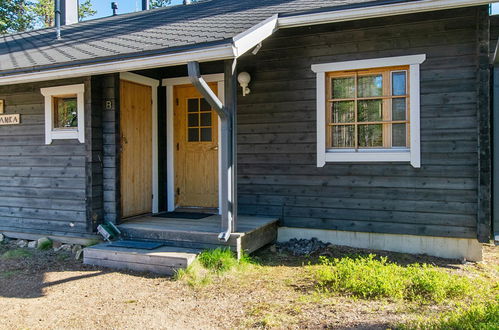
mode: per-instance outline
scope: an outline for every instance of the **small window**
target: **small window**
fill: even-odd
[[[54,111],[54,129],[74,129],[78,127],[77,102],[77,95],[73,95],[65,97],[53,97]]]
[[[46,144],[50,144],[55,139],[77,139],[84,144],[84,119],[83,115],[84,111],[83,95],[84,91],[84,84],[79,85],[74,85],[46,88],[42,88],[41,91],[45,98],[45,122]]]
[[[426,55],[418,55],[318,64],[312,65],[312,69],[317,75],[317,166],[322,167],[327,162],[410,162],[415,168],[420,167],[420,103],[419,76],[420,64],[425,61]]]
[[[187,100],[187,107],[188,111],[187,118],[187,138],[188,142],[212,142],[212,110],[210,104],[203,98],[193,98]]]

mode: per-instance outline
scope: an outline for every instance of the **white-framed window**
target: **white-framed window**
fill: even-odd
[[[75,85],[69,85],[45,88],[41,88],[41,93],[45,98],[45,132],[46,144],[51,144],[54,139],[78,139],[80,143],[84,143],[84,84],[77,84]]]
[[[426,60],[426,54],[319,64],[312,65],[312,69],[317,75],[317,166],[322,167],[328,162],[409,162],[415,168],[420,168],[420,64]]]

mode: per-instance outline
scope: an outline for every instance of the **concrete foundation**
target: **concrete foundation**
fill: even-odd
[[[311,239],[313,236],[322,241],[337,245],[378,250],[382,250],[405,253],[416,254],[424,254],[439,257],[453,259],[465,259],[469,261],[482,261],[482,245],[475,239],[466,239],[442,237],[419,236],[413,235],[402,235],[371,233],[313,229],[285,227],[280,227],[278,231],[278,241],[281,242],[289,240],[293,238],[304,239]]]

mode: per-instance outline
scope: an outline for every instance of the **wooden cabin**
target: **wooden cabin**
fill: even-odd
[[[237,250],[251,252],[273,241],[315,237],[334,244],[474,260],[481,260],[481,243],[491,241],[492,233],[491,65],[498,35],[494,16],[489,16],[489,0],[253,0],[249,1],[213,0],[121,15],[61,26],[58,40],[55,27],[0,37],[0,231],[13,237],[95,238],[97,226],[105,222],[116,224],[126,238],[164,243],[167,247],[200,248],[228,245]]]

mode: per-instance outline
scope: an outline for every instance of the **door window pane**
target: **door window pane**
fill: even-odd
[[[77,99],[76,95],[73,97],[54,97],[54,128],[75,128],[78,126],[77,111]]]
[[[362,122],[366,122],[381,121],[383,117],[383,110],[382,106],[383,104],[382,100],[362,100],[358,102],[358,121]]]
[[[199,140],[199,128],[189,128],[188,131],[188,141],[191,142],[198,142]]]
[[[210,111],[211,109],[211,105],[203,98],[201,98],[200,101],[200,111]]]
[[[404,147],[407,145],[406,140],[406,124],[393,124],[392,127],[392,146],[395,147]]]
[[[346,77],[344,78],[336,78],[332,79],[332,98],[335,99],[354,98],[355,96],[355,78],[353,77]]]
[[[193,113],[195,114],[188,114],[188,126],[190,127],[194,127],[199,126],[199,118],[197,113]]]
[[[382,124],[376,124],[374,125],[359,125],[358,130],[359,140],[358,138],[359,147],[369,148],[376,147],[383,147],[382,130]]]
[[[355,101],[337,101],[332,103],[332,119],[333,123],[340,123],[355,122]]]
[[[335,148],[354,148],[355,142],[355,127],[356,126],[352,125],[332,126],[332,146]]]
[[[400,72],[392,72],[392,94],[393,96],[397,96],[406,95],[406,74],[405,70]]]
[[[197,99],[188,99],[188,112],[198,112],[199,108],[199,100]]]
[[[376,75],[360,76],[358,79],[358,97],[371,97],[382,96],[383,92],[383,79],[381,73]]]
[[[211,126],[211,112],[207,113],[201,113],[201,126]]]
[[[205,142],[209,142],[212,141],[212,129],[210,128],[201,128],[201,141]]]
[[[392,120],[397,121],[402,120],[406,120],[406,99],[404,98],[396,98],[392,99]]]

